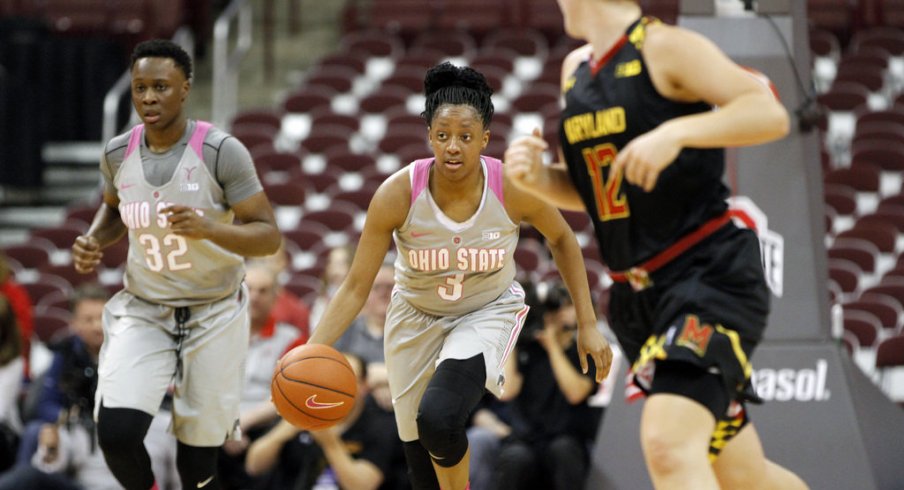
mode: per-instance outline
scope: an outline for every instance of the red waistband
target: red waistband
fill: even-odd
[[[732,210],[724,213],[706,222],[693,232],[689,233],[647,261],[626,271],[615,272],[610,270],[608,273],[611,279],[616,282],[628,282],[642,286],[648,285],[649,281],[648,275],[674,259],[694,246],[729,222],[733,216]],[[635,290],[644,288],[635,286]]]

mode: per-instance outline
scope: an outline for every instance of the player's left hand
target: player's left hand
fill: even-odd
[[[202,239],[207,238],[212,222],[202,216],[192,208],[180,205],[170,205],[160,210],[160,213],[166,216],[170,227],[175,234],[193,239]]]
[[[595,378],[598,383],[602,382],[608,374],[611,367],[613,355],[611,348],[607,340],[593,324],[593,326],[579,327],[577,332],[578,350],[582,372],[588,374],[588,367],[587,356],[589,355],[594,361],[596,370],[596,374]]]
[[[663,124],[657,128],[634,139],[621,149],[612,165],[610,175],[615,175],[619,172],[624,172],[624,178],[630,183],[640,187],[648,193],[653,190],[662,171],[676,159],[682,147],[667,125]]]

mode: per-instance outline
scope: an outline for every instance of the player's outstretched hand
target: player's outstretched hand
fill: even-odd
[[[516,185],[529,187],[535,184],[542,170],[542,154],[548,147],[539,129],[534,129],[533,135],[520,137],[513,142],[507,149],[504,155],[504,170],[506,174]]]
[[[166,216],[170,227],[175,234],[193,239],[202,239],[207,238],[212,223],[201,215],[199,212],[190,207],[179,205],[170,205],[160,210],[160,213]]]
[[[75,270],[80,273],[84,274],[92,272],[100,262],[103,255],[98,241],[94,236],[86,235],[82,235],[77,237],[72,247],[72,260]]]
[[[587,358],[588,354],[593,360],[596,368],[596,382],[602,382],[608,374],[611,367],[613,355],[609,342],[605,338],[595,326],[589,327],[579,328],[577,335],[579,357],[583,374],[588,374],[588,363]]]

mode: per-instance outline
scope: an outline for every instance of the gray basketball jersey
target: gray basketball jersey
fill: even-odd
[[[519,235],[519,226],[509,218],[504,206],[502,162],[484,155],[481,161],[485,178],[483,196],[478,209],[473,216],[464,222],[458,223],[446,216],[432,198],[428,184],[433,158],[414,161],[409,167],[411,183],[411,206],[406,221],[394,234],[398,254],[395,263],[396,291],[408,302],[423,312],[435,315],[459,315],[476,310],[496,299],[513,283],[515,275],[514,253]]]
[[[165,216],[158,213],[161,208],[174,204],[191,207],[200,215],[218,222],[232,224],[234,216],[225,199],[224,192],[203,161],[202,145],[211,125],[198,120],[189,139],[189,143],[171,179],[159,186],[153,185],[146,180],[140,153],[143,125],[137,125],[132,129],[123,161],[113,180],[120,200],[119,212],[129,234],[129,250],[124,281],[125,289],[137,296],[151,302],[173,306],[188,306],[207,303],[223,298],[235,292],[241,283],[243,272],[243,258],[207,240],[194,240],[171,233]]]

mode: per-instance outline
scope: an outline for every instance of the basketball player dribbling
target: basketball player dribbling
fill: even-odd
[[[415,161],[386,180],[376,192],[348,275],[331,301],[309,342],[331,344],[340,337],[361,309],[392,240],[396,243],[395,286],[387,315],[384,343],[390,391],[414,489],[462,490],[468,487],[468,445],[465,432],[469,414],[487,389],[498,396],[503,388],[502,368],[515,343],[527,312],[523,291],[516,281],[513,256],[522,220],[535,226],[544,236],[577,309],[579,350],[583,372],[589,373],[588,356],[592,357],[598,382],[608,373],[612,355],[608,344],[598,330],[580,248],[570,228],[556,209],[508,184],[498,160],[479,155],[488,142],[493,107],[485,78],[475,70],[444,63],[429,70],[425,78],[426,107],[424,113],[433,157]]]
[[[656,489],[770,488],[801,489],[807,486],[793,473],[766,459],[754,426],[748,422],[743,405],[751,396],[749,359],[765,328],[770,303],[754,231],[735,227],[726,212],[729,191],[722,181],[724,163],[723,147],[765,143],[785,136],[789,126],[787,112],[763,80],[730,61],[714,44],[695,33],[642,16],[638,2],[631,0],[559,0],[568,35],[589,42],[566,57],[561,74],[565,103],[560,130],[561,163],[544,166],[540,154],[547,148],[539,133],[514,141],[505,154],[506,171],[515,185],[559,207],[590,213],[603,260],[612,270],[610,322],[632,366],[633,381],[648,397],[642,412],[640,436],[647,468]]]
[[[110,470],[127,490],[144,490],[157,487],[143,439],[170,383],[174,384],[173,427],[178,440],[177,465],[183,488],[220,489],[216,474],[217,448],[235,434],[249,331],[247,292],[243,290],[243,256],[266,256],[276,251],[281,241],[270,204],[263,191],[247,149],[234,138],[205,122],[187,119],[182,110],[191,85],[191,58],[181,47],[168,41],[154,40],[139,44],[132,53],[131,82],[132,104],[144,123],[108,142],[100,165],[105,181],[103,201],[87,233],[77,238],[71,252],[76,270],[85,273],[94,270],[102,256],[102,250],[128,233],[129,249],[123,289],[107,303],[103,317],[105,340],[100,354],[96,409],[98,440]]]

